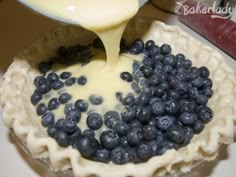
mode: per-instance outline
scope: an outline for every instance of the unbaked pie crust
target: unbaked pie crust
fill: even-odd
[[[60,27],[50,32],[44,33],[35,41],[25,48],[25,50],[16,56],[13,62],[3,77],[0,88],[0,99],[4,121],[7,127],[12,128],[18,138],[25,143],[31,155],[35,158],[49,158],[51,164],[54,171],[60,171],[68,169],[72,169],[74,176],[85,177],[89,176],[110,177],[141,177],[162,176],[168,173],[174,173],[178,170],[186,172],[190,170],[193,162],[200,159],[209,160],[216,158],[220,144],[227,144],[232,143],[234,134],[234,125],[236,118],[236,75],[232,68],[228,65],[226,61],[217,51],[195,39],[175,26],[169,26],[161,22],[137,19],[130,22],[127,28],[124,36],[127,41],[132,41],[137,38],[141,38],[145,40],[152,39],[159,45],[166,43],[171,45],[174,54],[182,53],[192,60],[194,66],[207,66],[211,72],[210,76],[214,83],[213,87],[214,93],[213,97],[209,101],[209,106],[214,110],[214,117],[212,121],[206,125],[204,130],[200,135],[195,135],[190,144],[178,150],[169,150],[164,155],[153,157],[146,163],[120,165],[99,163],[82,158],[78,150],[72,149],[71,147],[63,148],[59,147],[55,140],[47,136],[46,129],[41,126],[40,120],[36,114],[35,109],[29,99],[34,90],[33,80],[39,73],[36,68],[36,64],[45,59],[55,56],[57,48],[62,45],[68,46],[79,43],[84,44],[91,43],[95,35],[79,27],[65,26]]]

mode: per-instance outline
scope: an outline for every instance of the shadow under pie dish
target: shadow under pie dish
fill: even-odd
[[[3,116],[5,124],[12,129],[20,141],[24,142],[31,155],[35,158],[48,158],[52,166],[52,170],[57,171],[72,169],[74,176],[89,176],[93,175],[102,177],[115,176],[119,177],[128,176],[142,177],[147,176],[162,176],[168,173],[174,173],[179,170],[184,171],[188,171],[194,161],[201,159],[208,160],[214,159],[218,153],[219,144],[230,144],[233,140],[234,122],[236,114],[236,92],[234,89],[236,81],[234,72],[218,52],[194,39],[177,27],[168,26],[160,22],[137,19],[130,22],[124,35],[125,40],[129,43],[138,38],[142,38],[145,41],[152,39],[156,44],[160,46],[165,43],[170,45],[172,49],[172,54],[183,53],[187,58],[191,59],[193,66],[199,67],[205,65],[210,71],[210,77],[213,81],[213,88],[214,94],[209,100],[208,106],[214,111],[214,117],[209,123],[205,124],[204,130],[199,134],[194,135],[189,144],[178,149],[179,150],[172,149],[167,151],[161,155],[152,157],[148,161],[141,163],[130,163],[119,165],[112,163],[105,164],[86,159],[81,156],[78,150],[74,149],[70,146],[66,147],[60,147],[54,139],[48,136],[46,128],[42,126],[41,119],[35,112],[36,108],[32,104],[30,99],[35,90],[34,81],[35,77],[40,74],[37,68],[38,64],[46,59],[56,56],[56,51],[59,46],[69,46],[78,44],[92,44],[96,36],[89,32],[78,27],[74,27],[68,26],[60,27],[51,32],[45,33],[40,36],[38,40],[29,45],[22,53],[15,57],[14,61],[4,76],[4,80],[1,84],[1,102],[3,109]]]

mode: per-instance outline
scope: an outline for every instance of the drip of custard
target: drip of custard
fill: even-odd
[[[71,102],[73,103],[78,99],[88,100],[89,96],[93,94],[101,96],[104,100],[101,106],[92,106],[90,103],[89,111],[94,111],[103,115],[108,111],[112,110],[116,110],[120,111],[117,105],[119,103],[116,97],[116,92],[122,92],[125,96],[129,93],[133,92],[131,84],[124,81],[120,78],[120,73],[127,71],[132,73],[132,68],[133,60],[141,60],[142,56],[135,57],[129,54],[121,55],[119,54],[120,50],[120,43],[122,35],[128,22],[137,12],[139,8],[139,0],[28,0],[29,3],[42,11],[42,12],[68,20],[85,28],[97,34],[102,41],[105,47],[106,53],[99,52],[93,57],[88,65],[82,66],[79,64],[68,67],[53,68],[57,72],[70,71],[74,77],[78,77],[82,75],[86,76],[88,80],[87,84],[84,86],[65,87],[63,91],[71,94],[72,98]],[[87,121],[87,114],[82,114],[82,117],[79,123],[79,127],[83,130],[87,128],[86,119]],[[64,107],[59,107],[61,108],[53,112],[57,118],[63,118],[64,112]],[[105,126],[96,132],[98,132],[98,134],[106,128]],[[52,93],[51,98],[55,96],[59,93]]]

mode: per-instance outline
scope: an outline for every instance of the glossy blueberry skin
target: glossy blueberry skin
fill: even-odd
[[[193,124],[198,118],[196,114],[194,113],[185,112],[181,114],[179,118],[178,118],[181,123],[188,126]]]
[[[122,121],[118,121],[120,122],[115,123],[113,129],[119,136],[125,136],[127,133],[129,128],[128,124]]]
[[[76,109],[73,109],[69,110],[66,114],[66,119],[73,119],[77,121],[78,123],[80,120],[81,116],[81,112],[78,110]]]
[[[55,139],[60,146],[63,147],[67,147],[69,144],[69,137],[67,133],[63,130],[58,130],[55,135]]]
[[[37,106],[36,111],[37,115],[40,116],[44,115],[48,110],[46,106],[44,105],[46,104],[41,103]]]
[[[166,55],[170,53],[171,53],[171,49],[170,45],[166,44],[163,44],[160,48],[161,54]]]
[[[72,97],[69,93],[62,93],[59,97],[59,102],[62,104],[64,104],[68,102]]]
[[[95,153],[93,159],[95,161],[106,163],[108,163],[110,160],[110,152],[108,150],[104,149],[98,149]]]
[[[136,107],[131,107],[129,106],[125,108],[121,113],[122,120],[127,123],[128,123],[135,119],[136,117]]]
[[[167,116],[162,116],[156,117],[156,121],[157,125],[156,123],[157,128],[163,131],[166,131],[169,127],[173,125],[175,120],[175,117],[166,115]]]
[[[167,114],[175,115],[177,113],[178,109],[178,103],[176,101],[172,100],[167,100],[169,101],[165,102],[165,110]]]
[[[102,146],[107,149],[110,150],[111,150],[118,146],[119,144],[119,137],[117,133],[116,134],[113,130],[109,130],[107,131],[103,131],[103,132],[100,137],[100,141]]]
[[[208,78],[210,73],[207,67],[203,66],[204,67],[201,67],[197,70],[199,70],[199,75],[204,78]]]
[[[141,91],[141,89],[138,84],[133,82],[131,86],[132,86],[132,88],[135,92],[136,93],[140,93]]]
[[[145,48],[146,50],[150,50],[152,46],[156,45],[154,44],[156,43],[152,40],[148,40],[145,44]]]
[[[118,112],[114,111],[109,111],[105,113],[104,117],[104,121],[105,125],[109,128],[113,128],[114,124],[120,121],[120,116]]]
[[[44,127],[48,127],[53,125],[55,121],[54,116],[54,114],[50,112],[48,112],[42,116],[42,124]]]
[[[151,117],[151,111],[149,107],[139,107],[137,110],[136,114],[137,118],[138,121],[143,124],[146,124],[150,121]]]
[[[60,74],[60,78],[63,79],[68,79],[72,74],[73,73],[67,72],[63,72]]]
[[[149,125],[145,125],[143,128],[143,133],[144,139],[148,140],[152,140],[156,139],[157,135],[157,130],[155,126],[156,125],[152,125],[148,124]],[[156,124],[156,121],[155,122]]]
[[[129,147],[128,140],[127,142],[127,138],[128,137],[124,136],[120,138],[120,141],[119,146],[121,146],[125,148]]]
[[[103,98],[100,96],[95,95],[91,95],[90,97],[89,95],[89,100],[93,105],[97,105],[97,106],[102,104],[103,102]]]
[[[51,110],[49,111],[54,110],[58,108],[59,108],[60,104],[57,98],[52,98],[48,103],[48,110]]]
[[[81,136],[78,141],[78,149],[81,155],[85,158],[89,158],[93,156],[96,152],[98,148],[99,144],[97,140],[95,138],[91,138],[86,136]]]
[[[185,60],[185,56],[182,54],[180,53],[176,55],[176,59],[180,61],[184,61]]]
[[[123,72],[120,74],[120,78],[125,81],[128,82],[132,82],[133,80],[133,75],[132,77],[131,73],[127,72]]]
[[[151,95],[150,94],[145,92],[141,92],[137,99],[137,103],[141,105],[141,106],[145,106],[148,105],[151,98]]]
[[[49,92],[51,89],[51,85],[48,83],[40,85],[39,85],[36,90],[37,90],[37,92],[41,94],[45,94]]]
[[[151,105],[151,111],[154,115],[158,116],[164,114],[165,110],[165,104],[164,106],[163,102],[155,102],[155,103]]]
[[[47,130],[48,135],[53,138],[55,137],[57,130],[57,128],[53,125],[51,126],[49,126]]]
[[[34,81],[34,85],[37,87],[40,85],[46,84],[47,83],[47,79],[45,77],[41,76],[36,76],[38,77],[35,77]]]
[[[140,70],[141,70],[144,76],[144,77],[148,79],[149,78],[153,75],[153,71],[152,68],[151,68],[147,66],[143,65],[144,66],[141,66]]]
[[[144,42],[140,39],[136,39],[132,44],[129,50],[130,53],[133,54],[137,54],[141,53],[144,49]]]
[[[72,148],[77,149],[78,149],[77,144],[78,139],[81,137],[81,131],[79,127],[77,127],[76,131],[75,131],[71,134],[70,135],[69,142],[72,147]]]
[[[53,82],[54,82],[59,80],[59,76],[54,72],[52,72],[47,75],[47,80],[52,83]]]
[[[76,131],[78,127],[77,126],[77,122],[78,124],[77,118],[70,116],[71,117],[66,117],[68,118],[64,119],[63,124],[63,128],[66,132],[70,134],[75,132]]]
[[[160,49],[159,46],[155,45],[154,45],[152,46],[151,46],[148,52],[149,57],[154,57],[154,56],[159,54],[160,53]]]
[[[33,105],[37,105],[41,100],[42,99],[42,95],[36,92],[32,94],[31,98],[31,102]]]
[[[204,128],[204,123],[200,120],[196,120],[192,126],[194,133],[197,134],[201,133]]]
[[[122,100],[122,104],[127,106],[127,105],[131,106],[131,105],[135,104],[135,99],[133,95],[128,95]]]
[[[183,144],[185,146],[189,144],[191,140],[194,135],[193,129],[189,127],[185,127],[184,130],[185,134],[185,138]]]
[[[87,124],[89,128],[93,130],[97,130],[100,129],[103,124],[103,121],[101,115],[97,113],[91,113],[87,118]]]
[[[158,144],[157,148],[156,155],[162,155],[163,154],[168,150],[173,148],[171,144],[168,140],[164,140]]]
[[[95,132],[94,131],[90,129],[87,129],[83,131],[82,135],[85,136],[92,138],[96,137],[95,136]]]
[[[151,144],[145,143],[143,143],[138,146],[136,151],[137,153],[138,158],[143,161],[147,161],[152,155],[152,149],[150,145]]]
[[[68,78],[65,82],[66,87],[67,86],[71,86],[76,83],[76,78],[74,77],[70,77],[72,78]]]
[[[110,156],[111,160],[114,164],[118,164],[120,165],[125,164],[129,162],[129,155],[126,150],[122,147],[119,146],[117,147],[111,151]]]
[[[87,78],[85,76],[81,76],[77,79],[77,83],[82,86],[86,84],[87,82]]]
[[[143,132],[141,128],[135,127],[133,128],[132,128],[128,131],[127,136],[127,140],[130,146],[136,146],[141,143],[141,142],[143,139]]]
[[[198,115],[199,119],[204,123],[207,123],[211,121],[213,117],[213,111],[208,107],[203,107],[199,110]]]
[[[80,99],[76,101],[74,105],[76,109],[80,110],[82,112],[86,112],[88,109],[88,105],[87,101]]]
[[[130,124],[128,124],[130,128],[142,128],[143,126],[138,120],[134,120],[130,122],[128,123]]]
[[[62,81],[58,80],[58,81],[52,83],[52,87],[54,90],[58,90],[64,87],[64,83]]]
[[[185,138],[185,134],[184,130],[181,126],[177,125],[172,125],[172,126],[168,128],[167,132],[167,136],[169,140],[175,143],[179,144],[183,142]]]

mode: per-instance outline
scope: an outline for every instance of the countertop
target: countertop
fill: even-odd
[[[14,0],[0,0],[0,77],[1,81],[1,76],[12,61],[13,57],[31,41],[37,37],[41,33],[52,29],[59,25],[58,23],[45,17],[33,13],[18,3]],[[57,177],[35,162],[24,153],[18,145],[1,120],[0,121],[0,138],[1,142],[0,153],[0,164],[1,177]],[[207,163],[203,168],[191,174],[187,175],[189,177],[235,177],[236,151],[236,143],[233,144],[222,150],[217,160]],[[196,33],[178,21],[176,16],[160,10],[149,4],[147,4],[141,8],[137,16],[140,16],[155,19],[163,21],[168,24],[173,25],[178,25],[185,31],[202,42],[207,44],[219,51],[227,60],[231,65],[232,67],[236,69],[236,62],[230,57]]]

